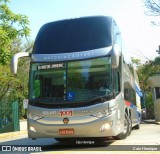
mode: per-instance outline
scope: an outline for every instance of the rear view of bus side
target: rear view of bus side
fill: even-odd
[[[140,100],[141,94],[137,75],[132,65],[127,62],[127,58],[123,54],[123,49],[122,45],[121,34],[115,21],[111,17],[103,16],[94,16],[65,20],[48,23],[42,26],[37,35],[32,53],[29,55],[26,53],[19,53],[14,56],[12,60],[12,69],[15,74],[17,71],[18,58],[25,56],[30,56],[31,58],[30,68],[29,91],[28,120],[28,136],[33,139],[42,138],[55,138],[59,141],[65,141],[65,139],[73,139],[84,137],[95,137],[99,138],[108,137],[114,137],[118,139],[123,139],[130,135],[132,128],[139,129],[140,119]]]

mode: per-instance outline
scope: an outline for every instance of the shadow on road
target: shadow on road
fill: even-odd
[[[142,123],[140,124],[151,124],[160,125],[160,123],[156,122],[154,121],[156,120],[144,120],[140,122]]]
[[[78,140],[67,142],[58,142],[52,145],[44,146],[44,151],[55,151],[59,150],[66,151],[89,151],[93,150],[93,151],[98,149],[100,150],[105,147],[105,148],[114,142],[114,140],[108,139],[104,140],[92,139],[76,139]]]
[[[8,141],[0,143],[0,145],[18,146],[40,146],[43,152],[44,151],[78,151],[86,151],[95,150],[99,149],[100,150],[105,147],[106,148],[115,141],[113,139],[109,139],[101,140],[89,138],[90,139],[78,139],[73,141],[61,142],[56,141],[53,139],[48,138],[33,140],[26,138],[22,138],[24,139],[18,139],[10,141]]]

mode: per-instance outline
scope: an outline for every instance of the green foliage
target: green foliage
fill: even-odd
[[[144,65],[141,65],[138,70],[138,73],[139,79],[141,82],[141,87],[143,91],[149,91],[149,88],[147,84],[148,77],[151,76],[158,74],[160,71],[160,64],[159,66],[160,62],[160,58],[158,57],[152,62],[148,63]]]
[[[28,82],[29,66],[29,62],[30,62],[28,58],[23,58],[25,59],[20,59],[18,67],[18,71],[19,71],[18,75],[16,76],[13,75],[10,70],[10,64],[8,64],[4,65],[0,64],[0,101],[5,100],[3,99],[8,99],[13,100],[17,98],[21,98],[21,100],[25,98],[28,94]],[[32,43],[28,43],[22,46],[20,40],[17,41],[15,41],[14,44],[11,44],[11,49],[13,53],[21,52],[25,50],[28,50],[29,53],[32,49]]]
[[[153,101],[152,92],[150,92],[152,91],[148,92],[146,99],[146,107],[152,109],[153,109]]]
[[[0,64],[4,65],[9,63],[11,58],[14,53],[11,52],[11,44],[13,44],[15,40],[25,37],[29,36],[30,30],[28,27],[29,23],[27,16],[19,14],[15,14],[10,10],[8,6],[9,0],[0,0]]]
[[[0,65],[0,88],[1,86],[0,91],[0,100],[1,102],[7,99],[12,99],[17,95],[16,92],[17,89],[20,83],[20,80],[16,79],[10,72],[10,70],[8,66],[6,66]],[[10,87],[14,87],[14,89],[12,88]],[[12,96],[11,94],[12,92]],[[9,98],[10,97],[12,98]]]
[[[154,65],[160,66],[160,57],[156,57],[154,61],[153,62]]]
[[[141,64],[141,60],[137,59],[133,57],[131,57],[131,59],[132,63],[136,65],[137,66],[139,66]]]
[[[14,76],[10,71],[10,66],[8,65],[0,65],[0,102],[13,102],[14,100],[18,100],[19,102],[20,115],[21,117],[24,116],[25,112],[25,111],[23,108],[23,100],[27,98],[28,98],[28,87],[29,65],[29,61],[26,57],[25,59],[21,59],[19,62],[18,72],[20,72],[16,75],[18,76]]]
[[[16,53],[24,51],[30,52],[33,44],[32,43],[22,44],[23,37],[27,39],[28,35],[29,37],[30,30],[28,26],[29,26],[29,21],[27,16],[20,14],[16,14],[12,12],[8,6],[10,0],[0,0],[0,102],[11,102],[15,100],[19,101],[20,112],[20,116],[23,116],[24,112],[24,110],[22,106],[23,99],[26,99],[28,96],[28,79],[29,61],[28,59],[24,59],[20,60],[18,68],[19,72],[17,76],[14,76],[10,71],[10,65],[11,57]]]

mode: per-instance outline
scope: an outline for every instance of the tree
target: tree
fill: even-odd
[[[160,0],[143,0],[144,3],[147,10],[145,13],[148,15],[153,16],[159,16],[160,14]]]
[[[18,70],[18,74],[15,76],[11,73],[10,68],[11,67],[7,64],[3,65],[0,65],[0,103],[4,104],[13,102],[13,101],[17,100],[19,101],[20,117],[23,117],[25,113],[23,107],[23,100],[27,98],[28,98],[28,87],[29,69],[29,65],[30,59],[28,58],[24,58],[19,60]],[[31,52],[33,44],[34,43],[30,43],[24,44],[22,46],[20,39],[18,42],[18,40],[14,42],[14,45],[11,44],[12,48],[11,48],[13,52],[20,52],[28,50],[28,52]]]
[[[147,83],[148,77],[151,76],[158,74],[160,71],[160,57],[156,57],[153,61],[146,62],[144,65],[140,65],[138,68],[137,72],[139,77],[140,85],[141,88],[144,93],[145,91],[145,93],[147,97],[146,98],[146,103],[147,111],[149,114],[146,115],[148,116],[150,114],[150,118],[153,117],[153,102],[151,89],[149,87]]]
[[[28,77],[29,63],[28,59],[24,59],[20,60],[18,70],[19,68],[19,72],[17,76],[14,76],[10,71],[10,64],[11,58],[15,53],[25,51],[30,52],[32,48],[33,44],[28,41],[28,37],[30,32],[29,25],[29,21],[27,16],[20,14],[16,14],[11,11],[8,6],[8,5],[10,1],[8,0],[0,0],[0,102],[3,106],[3,104],[8,104],[13,101],[15,100],[19,100],[20,112],[20,116],[24,116],[23,115],[22,103],[23,99],[27,98],[28,94]],[[29,43],[22,43],[24,39]]]
[[[137,59],[133,57],[131,57],[131,59],[132,63],[136,65],[136,66],[140,66],[141,64],[141,60]]]
[[[160,62],[160,57],[156,57],[154,60],[154,61],[148,63],[148,61],[146,64],[142,65],[138,68],[138,75],[141,82],[141,86],[142,90],[146,92],[149,91],[150,91],[150,90],[147,84],[148,77],[151,76],[158,74],[160,71],[160,64],[159,66]]]
[[[146,8],[145,14],[151,16],[156,16],[154,17],[160,16],[160,0],[143,0],[144,4]],[[152,24],[157,25],[158,25],[159,27],[160,23],[158,23],[154,21],[152,21]],[[160,54],[160,47],[159,45],[158,50],[155,51],[159,54]]]
[[[160,44],[158,47],[158,50],[155,51],[159,54],[160,54]]]
[[[143,0],[145,8],[146,8],[145,14],[149,16],[153,16],[156,17],[160,16],[160,0]],[[160,24],[160,23],[156,21],[155,21],[150,22],[154,25],[155,25],[159,26]]]
[[[23,37],[27,38],[29,36],[30,30],[28,27],[29,23],[27,16],[19,14],[16,14],[11,11],[8,6],[9,0],[0,0],[0,64],[4,65],[9,63],[11,58],[11,56],[15,53],[12,53],[12,45],[14,45],[15,40],[25,38]]]
[[[153,62],[153,66],[154,65],[160,66],[160,57],[156,57]],[[160,71],[160,70],[159,69],[159,71]]]

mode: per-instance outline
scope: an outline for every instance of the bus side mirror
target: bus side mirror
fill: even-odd
[[[116,43],[113,47],[111,57],[112,68],[118,68],[119,66],[119,62],[120,54],[121,50],[120,52],[120,46],[117,44]]]
[[[13,74],[17,74],[17,71],[18,59],[22,57],[28,57],[31,55],[29,53],[25,52],[19,52],[21,53],[17,53],[12,57],[11,64],[11,71]]]

